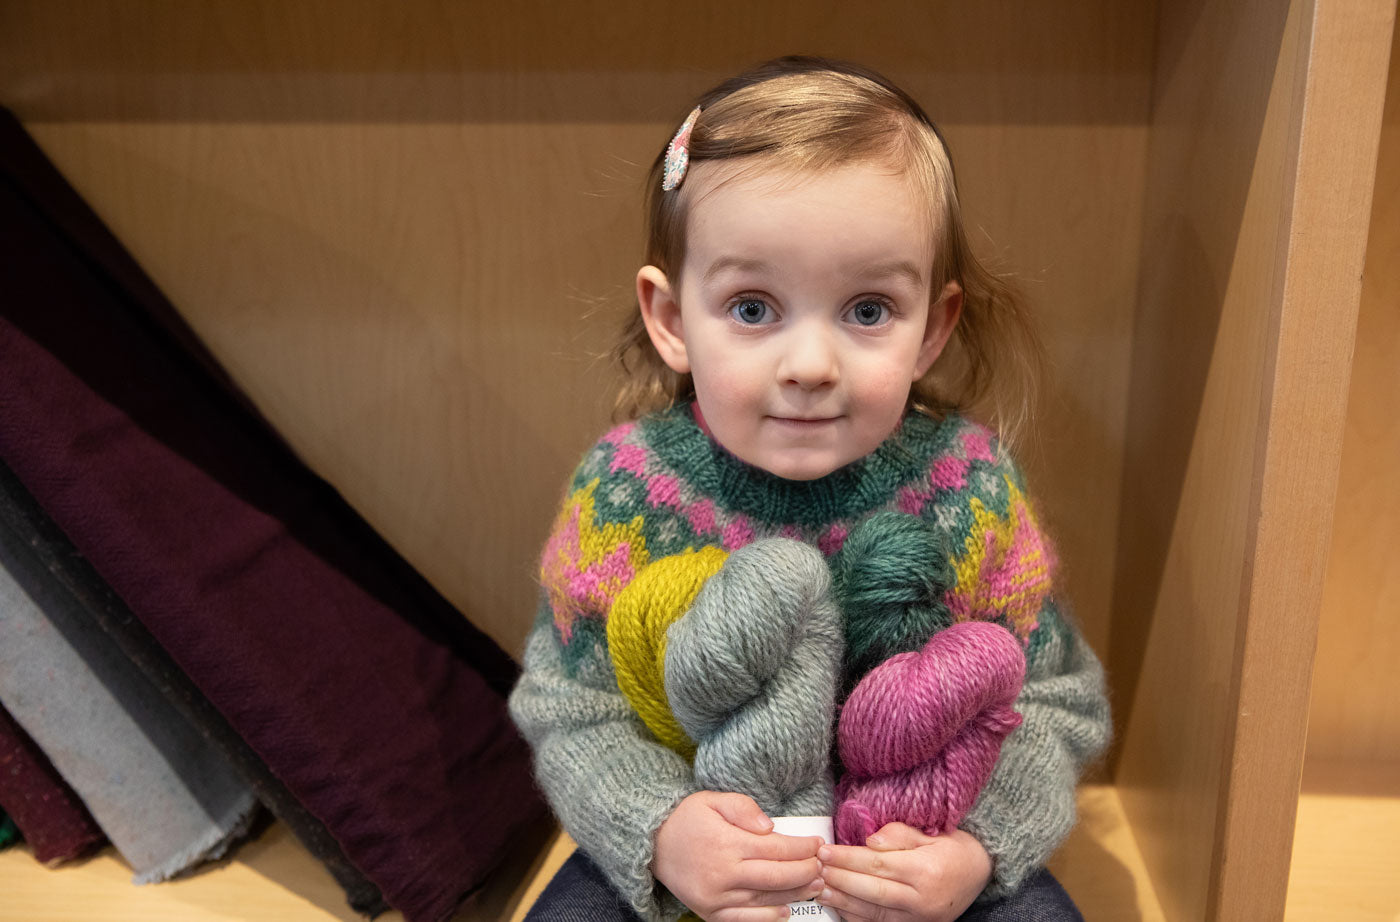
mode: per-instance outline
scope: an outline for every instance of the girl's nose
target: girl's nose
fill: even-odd
[[[839,378],[839,361],[836,347],[829,332],[824,330],[794,330],[785,348],[779,367],[779,377],[782,382],[794,384],[805,390],[812,390],[835,383]]]

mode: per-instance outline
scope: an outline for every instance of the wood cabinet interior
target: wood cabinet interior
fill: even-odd
[[[1393,37],[1335,507],[1312,680],[1307,744],[1287,903],[1287,919],[1302,922],[1334,918],[1393,919],[1400,913],[1400,880],[1389,857],[1400,853],[1400,675],[1393,666],[1400,656],[1400,566],[1392,549],[1400,545],[1400,483],[1394,476],[1400,449],[1400,421],[1393,412],[1400,395],[1400,261],[1400,87],[1400,26],[1398,22]]]
[[[1110,774],[1169,919],[1232,918],[1242,900],[1281,911],[1293,817],[1279,812],[1302,768],[1309,670],[1337,469],[1364,233],[1354,210],[1368,208],[1394,0],[1158,4],[1084,0],[1046,5],[935,2],[712,4],[659,12],[653,4],[523,2],[487,15],[471,5],[359,0],[150,5],[19,0],[0,9],[0,101],[12,109],[296,449],[473,621],[516,652],[535,612],[534,561],[569,470],[607,421],[615,378],[603,361],[640,259],[640,178],[700,89],[756,60],[800,49],[846,57],[881,68],[923,102],[950,140],[966,212],[983,254],[1020,279],[1039,311],[1055,373],[1022,460],[1059,544],[1065,592],[1111,675],[1119,739]],[[1320,676],[1312,732],[1356,714]],[[1394,170],[1376,189],[1395,202]],[[1394,646],[1394,622],[1374,626]]]

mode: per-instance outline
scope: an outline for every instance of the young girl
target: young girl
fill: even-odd
[[[992,432],[958,414],[994,382],[1029,407],[1028,374],[1037,352],[1021,305],[973,256],[966,240],[949,154],[934,125],[911,98],[876,73],[840,62],[784,57],[725,82],[704,95],[650,171],[647,262],[636,277],[639,310],[617,352],[629,379],[618,405],[635,419],[602,436],[577,470],[543,555],[543,606],[524,655],[524,673],[511,699],[512,714],[535,751],[538,781],[579,850],[547,889],[530,918],[670,920],[689,909],[710,921],[785,918],[789,901],[817,898],[850,920],[980,918],[1079,918],[1042,865],[1072,826],[1077,773],[1106,746],[1110,722],[1100,666],[1053,596],[1050,553],[1017,470]],[[1005,742],[991,778],[958,830],[937,837],[891,822],[862,844],[838,845],[778,833],[752,798],[699,788],[688,760],[657,741],[620,691],[607,643],[607,613],[620,593],[655,562],[701,547],[734,551],[766,537],[801,541],[832,559],[861,524],[890,511],[917,518],[941,540],[951,578],[941,601],[953,621],[988,620],[1010,629],[1025,649],[1026,677],[1015,707],[1024,722]],[[921,646],[923,635],[846,657],[845,689],[878,659]],[[1021,422],[1017,413],[998,410],[1003,431]]]

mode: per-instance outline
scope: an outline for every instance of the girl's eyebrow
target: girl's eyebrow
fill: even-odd
[[[886,262],[876,263],[863,267],[857,276],[863,279],[881,279],[893,277],[902,277],[913,283],[917,287],[921,287],[924,283],[924,276],[920,269],[912,262],[905,260],[893,260]]]
[[[745,272],[761,273],[770,270],[771,266],[768,262],[756,258],[733,255],[726,255],[718,258],[708,266],[701,279],[702,284],[710,281],[716,276],[728,270],[734,270]]]
[[[923,272],[912,261],[896,259],[884,262],[879,262],[860,267],[852,276],[863,280],[868,279],[904,278],[917,287],[922,287],[924,280]],[[733,255],[726,255],[718,258],[708,266],[702,276],[701,283],[707,283],[723,272],[733,270],[742,272],[763,273],[772,270],[772,265],[763,259]]]

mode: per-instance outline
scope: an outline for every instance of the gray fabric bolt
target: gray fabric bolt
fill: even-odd
[[[667,630],[666,692],[675,717],[698,746],[693,768],[698,788],[747,794],[770,816],[831,815],[833,794],[829,765],[835,696],[843,652],[841,616],[830,596],[830,574],[822,554],[813,547],[791,539],[775,538],[755,542],[735,552],[699,592],[690,610]]]
[[[0,526],[0,700],[78,794],[133,871],[135,883],[159,882],[221,855],[245,832],[256,808],[256,798],[220,755],[176,710],[101,630],[86,622],[75,607],[80,605],[9,530]]]

